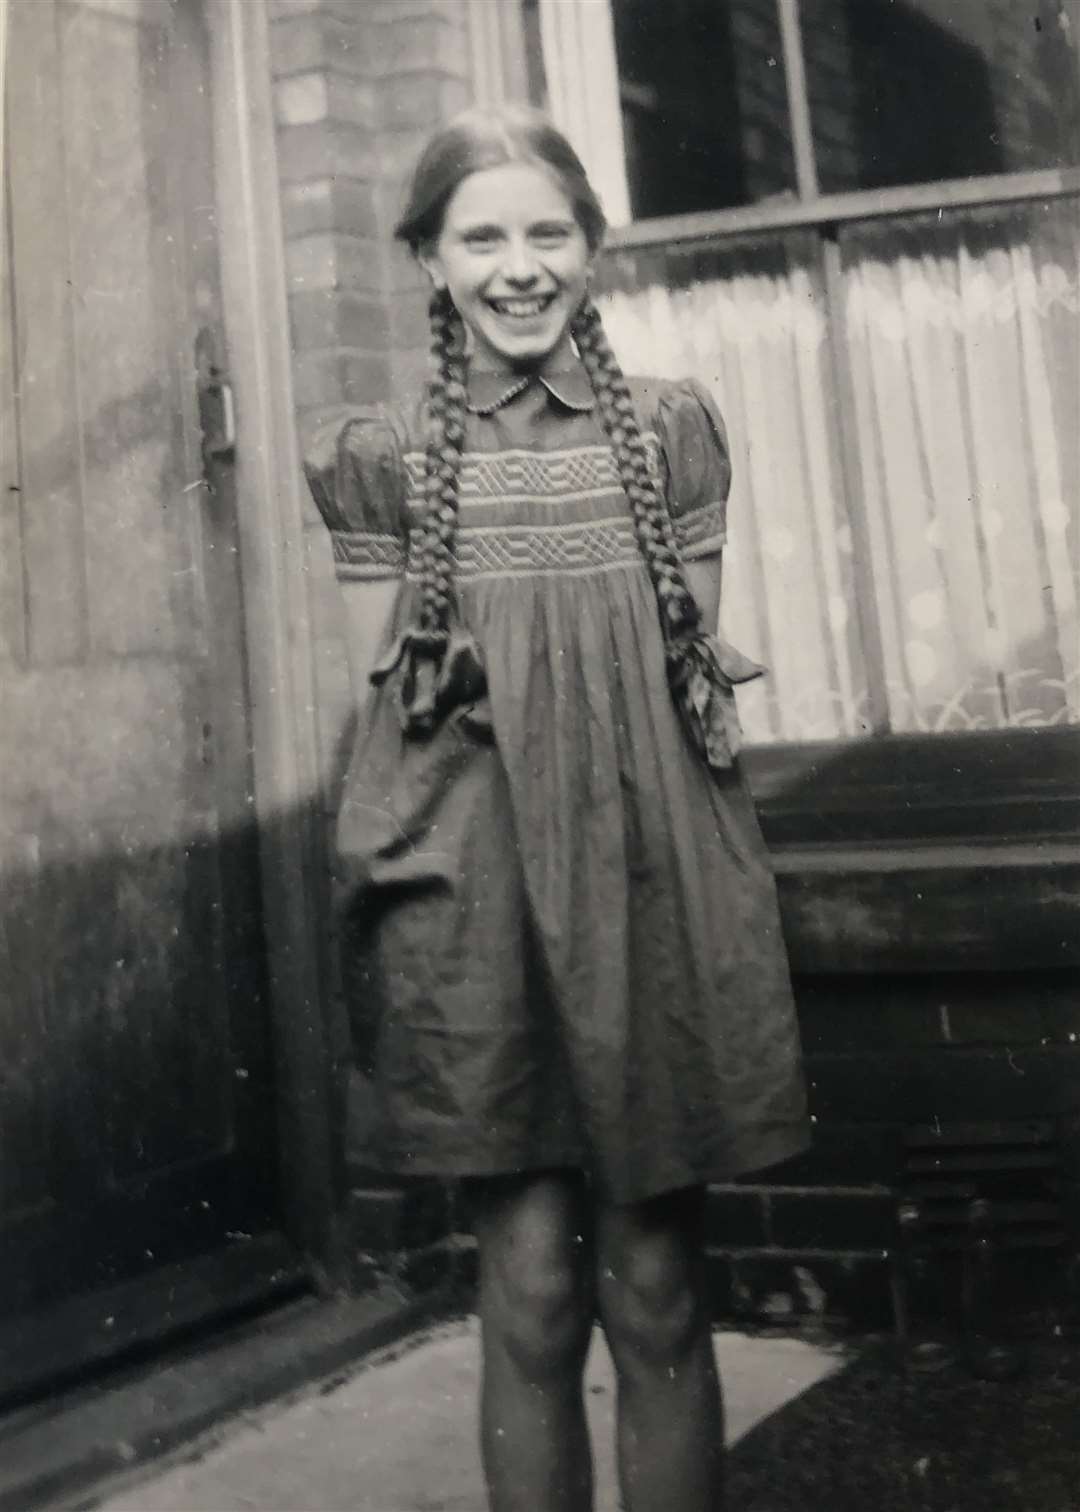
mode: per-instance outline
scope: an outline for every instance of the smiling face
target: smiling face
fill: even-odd
[[[536,366],[568,341],[568,328],[585,295],[592,254],[569,200],[550,171],[537,163],[517,162],[473,172],[460,183],[448,201],[438,241],[420,257],[436,286],[446,288],[472,335],[476,364],[499,371],[514,371]]]

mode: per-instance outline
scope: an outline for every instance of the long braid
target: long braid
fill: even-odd
[[[570,328],[597,401],[603,426],[612,448],[623,488],[630,503],[637,542],[654,587],[666,635],[672,639],[697,632],[701,627],[700,611],[686,579],[670,514],[657,487],[627,382],[607,340],[598,310],[591,300],[586,300]]]
[[[428,388],[429,431],[427,444],[424,492],[426,507],[420,553],[420,608],[416,627],[432,650],[446,645],[453,598],[453,551],[458,519],[458,477],[464,444],[466,406],[464,325],[446,290],[434,292],[429,307],[433,369]]]
[[[400,668],[398,699],[405,734],[420,738],[431,734],[449,708],[481,699],[487,685],[481,655],[472,636],[455,622],[453,581],[454,547],[458,517],[458,480],[465,439],[466,397],[464,354],[465,336],[462,320],[445,290],[434,293],[429,307],[433,368],[427,391],[429,428],[426,449],[424,492],[425,509],[409,559],[416,562],[419,579],[417,612],[372,673],[372,681],[378,686]]]

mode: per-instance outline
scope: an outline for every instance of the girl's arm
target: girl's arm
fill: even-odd
[[[722,555],[719,551],[706,557],[684,563],[687,580],[701,611],[703,627],[710,634],[716,633],[718,623],[722,568]]]
[[[315,503],[330,531],[349,534],[351,551],[364,575],[337,577],[345,612],[343,629],[353,702],[360,705],[367,701],[370,673],[386,644],[389,623],[400,594],[405,550],[404,505],[405,478],[401,454],[401,437],[395,417],[378,406],[333,406],[306,419],[303,438],[304,469]]]
[[[725,427],[710,392],[697,380],[687,379],[662,387],[659,397],[655,425],[666,473],[666,496],[684,563],[687,581],[701,611],[703,629],[712,635],[717,632],[721,578],[721,556],[726,530],[726,506],[732,477]]]

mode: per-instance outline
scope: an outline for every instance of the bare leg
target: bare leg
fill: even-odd
[[[552,1173],[473,1183],[480,1262],[480,1314],[483,1354],[481,1445],[492,1512],[590,1512],[592,1505],[592,1467],[583,1400],[583,1373],[594,1313],[591,1244],[583,1182],[572,1173]]]
[[[639,1205],[602,1208],[597,1217],[598,1302],[600,1315],[615,1364],[619,1390],[618,1443],[620,1479],[627,1512],[721,1512],[723,1505],[723,1422],[720,1389],[714,1359],[702,1251],[703,1192],[674,1193]]]

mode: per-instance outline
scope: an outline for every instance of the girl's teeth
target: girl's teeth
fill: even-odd
[[[511,316],[526,317],[538,315],[545,306],[545,301],[540,299],[510,301],[502,300],[493,302],[498,313]]]

